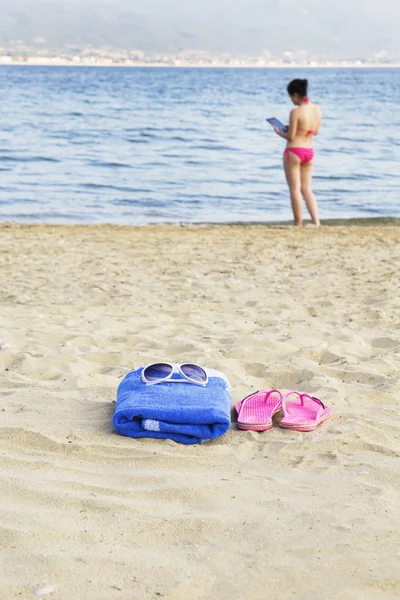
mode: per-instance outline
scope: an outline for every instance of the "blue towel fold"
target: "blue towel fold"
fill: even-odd
[[[208,375],[208,383],[204,387],[187,383],[181,383],[170,381],[153,385],[146,385],[140,378],[142,367],[126,375],[118,387],[115,413],[113,419],[114,427],[120,434],[131,437],[168,438],[184,444],[194,444],[217,438],[225,434],[230,429],[230,414],[232,401],[228,379],[221,372],[205,368]]]

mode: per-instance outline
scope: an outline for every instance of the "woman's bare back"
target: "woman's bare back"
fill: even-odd
[[[319,133],[322,116],[319,106],[311,102],[307,101],[291,111],[290,118],[290,123],[289,130],[292,130],[292,134],[288,142],[288,147],[304,147],[308,148],[313,146],[313,136]]]

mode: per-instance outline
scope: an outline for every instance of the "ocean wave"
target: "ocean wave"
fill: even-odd
[[[147,208],[152,207],[159,209],[166,208],[161,201],[152,199],[146,198],[145,202],[138,198],[119,198],[110,200],[110,203],[114,206],[127,206],[140,205]]]
[[[191,146],[192,149],[197,150],[215,151],[226,152],[224,151],[233,152],[240,152],[240,148],[238,148],[226,145],[220,144],[214,143],[216,144],[204,144]]]
[[[0,155],[0,162],[4,162],[27,163],[44,162],[53,163],[58,163],[62,161],[53,157],[39,156],[8,156]]]
[[[197,166],[199,166],[207,164],[208,161],[204,161],[196,159],[188,159],[184,160],[184,162],[186,165]]]
[[[89,160],[88,163],[92,166],[97,167],[114,168],[118,168],[131,169],[133,165],[129,165],[129,164],[112,161]]]
[[[381,175],[356,173],[352,175],[314,175],[313,180],[329,181],[358,181],[377,180],[381,179]]]
[[[138,193],[149,193],[150,190],[143,188],[136,188],[120,186],[113,185],[109,184],[89,183],[80,183],[80,187],[90,190],[109,190],[121,192]]]
[[[126,140],[128,143],[137,144],[147,144],[149,143],[149,139],[145,138],[146,137],[140,138],[140,137],[138,138],[126,138]]]

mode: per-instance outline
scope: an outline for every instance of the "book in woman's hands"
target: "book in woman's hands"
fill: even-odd
[[[267,120],[272,126],[277,128],[278,130],[282,132],[286,132],[288,131],[288,127],[286,126],[277,119],[275,118],[268,118]]]

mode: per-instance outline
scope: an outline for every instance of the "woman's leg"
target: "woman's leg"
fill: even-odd
[[[301,182],[301,194],[303,195],[307,208],[312,220],[312,223],[319,226],[320,222],[318,216],[318,211],[316,199],[314,194],[312,190],[312,177],[313,161],[307,163],[303,163],[300,170]]]
[[[301,191],[300,160],[298,156],[293,153],[288,154],[284,154],[284,168],[287,182],[289,187],[291,202],[294,218],[294,225],[301,227],[302,225],[302,202]]]

